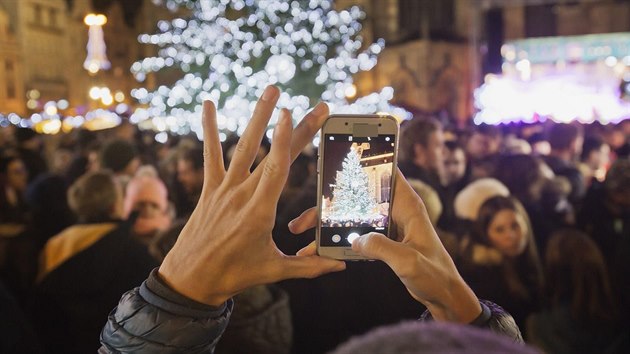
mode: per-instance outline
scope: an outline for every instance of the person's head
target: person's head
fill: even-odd
[[[596,136],[588,137],[584,140],[581,156],[581,161],[589,167],[593,171],[595,171],[605,167],[609,163],[610,157],[610,147],[605,143],[603,139]]]
[[[120,187],[117,183],[113,174],[108,171],[90,172],[82,176],[72,185],[68,191],[68,201],[71,208],[77,216],[80,222],[87,223],[98,223],[120,218],[122,217],[122,191]]]
[[[150,218],[157,214],[164,213],[168,210],[168,191],[165,185],[157,176],[147,175],[139,175],[131,179],[127,185],[126,189],[124,205],[124,217],[128,216],[135,211],[139,212],[141,218]]]
[[[454,142],[447,142],[445,145],[446,149],[445,150],[444,164],[445,176],[445,181],[447,185],[458,182],[464,177],[466,170],[467,165],[466,162],[466,156],[463,148],[458,143]]]
[[[487,200],[497,196],[502,196],[506,197],[510,195],[508,188],[499,181],[493,178],[482,178],[470,183],[457,194],[454,201],[454,210],[458,218],[466,220],[473,221],[477,219],[479,214],[479,210],[482,204]]]
[[[114,131],[114,136],[118,139],[126,141],[133,141],[135,137],[137,131],[137,127],[129,122],[127,119],[123,119],[119,125],[113,129]]]
[[[540,200],[542,188],[547,180],[553,176],[553,172],[549,168],[543,161],[536,157],[529,155],[504,155],[499,158],[495,171],[495,175],[497,179],[507,186],[511,193],[522,202],[527,203],[536,202]]]
[[[515,198],[502,196],[497,196],[488,199],[481,205],[474,227],[476,233],[483,243],[496,249],[506,257],[511,258],[517,257],[524,253],[528,244],[533,244],[533,239],[531,227],[529,223],[528,217],[524,209]]]
[[[110,170],[117,175],[133,176],[139,167],[140,165],[140,160],[136,149],[132,144],[124,140],[113,140],[104,145],[101,151],[101,168]]]
[[[19,147],[31,150],[38,150],[41,146],[41,141],[39,135],[33,130],[29,128],[19,128],[15,130],[15,136],[17,143]]]
[[[617,159],[608,171],[604,184],[608,200],[621,210],[630,210],[630,160],[626,159]]]
[[[16,156],[11,156],[0,159],[0,184],[4,187],[8,187],[17,191],[24,192],[26,189],[28,182],[28,172],[26,166],[20,158]]]
[[[177,160],[177,178],[187,192],[191,194],[195,194],[201,191],[203,184],[204,173],[203,168],[203,149],[198,147],[190,149],[183,149],[180,153]]]
[[[134,232],[138,235],[144,235],[149,234],[157,230],[164,230],[170,226],[170,218],[168,214],[168,191],[164,183],[157,177],[157,173],[153,174],[144,173],[136,176],[130,180],[126,187],[126,191],[124,199],[124,208],[123,217],[126,218],[133,212],[138,212],[138,217],[134,225]]]
[[[38,227],[41,232],[40,235],[44,241],[74,223],[75,217],[68,204],[67,193],[68,185],[65,179],[59,175],[41,174],[28,186],[25,198],[31,212],[33,220],[37,220]]]
[[[597,245],[586,234],[574,229],[566,229],[555,233],[548,242],[545,257],[546,289],[551,306],[569,305],[574,320],[587,322],[591,324],[595,321],[610,321],[614,316],[614,303],[605,262],[603,257]]]
[[[574,124],[564,124],[558,123],[551,126],[548,138],[551,148],[552,153],[564,153],[569,155],[572,160],[581,154],[583,142],[583,130],[581,126]]]
[[[490,125],[483,124],[476,127],[475,128],[468,138],[466,144],[466,151],[469,157],[473,160],[477,160],[498,153],[501,143],[501,133],[498,127]]]
[[[331,352],[335,354],[364,354],[397,353],[415,354],[426,353],[449,353],[456,354],[485,352],[522,354],[527,353],[537,353],[536,349],[523,345],[521,334],[512,317],[504,314],[498,314],[496,323],[491,323],[493,327],[498,327],[496,331],[447,322],[429,321],[408,321],[393,325],[383,326],[372,330],[365,334],[352,338]]]
[[[533,155],[544,156],[549,155],[551,148],[550,144],[543,132],[538,132],[531,135],[527,140],[531,147]]]
[[[503,148],[502,150],[504,154],[528,154],[526,155],[532,154],[532,148],[530,144],[524,139],[520,139],[513,135],[508,135],[503,141]]]
[[[432,224],[436,225],[443,211],[443,207],[438,194],[434,189],[425,183],[419,180],[413,179],[409,179],[408,181],[410,185],[416,193],[422,200],[426,207],[429,218]]]
[[[407,161],[434,173],[443,179],[444,171],[444,136],[441,124],[436,120],[428,118],[421,119],[415,118],[410,121],[407,124],[402,130],[400,142],[402,158]]]

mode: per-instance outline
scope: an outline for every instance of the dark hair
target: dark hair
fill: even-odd
[[[101,149],[101,156],[102,166],[107,169],[109,169],[116,173],[124,170],[131,161],[138,156],[137,150],[133,144],[121,139],[117,139],[109,142]]]
[[[564,150],[570,148],[571,145],[578,137],[583,135],[583,131],[582,127],[577,125],[571,124],[563,124],[559,123],[551,126],[548,138],[551,148],[555,150]]]
[[[583,145],[581,156],[581,161],[586,161],[591,153],[591,152],[595,151],[600,150],[605,143],[603,139],[601,137],[595,136],[592,136],[585,138]]]
[[[199,147],[195,147],[193,148],[189,148],[181,150],[177,159],[190,162],[195,170],[199,170],[203,168],[203,148]]]
[[[9,165],[15,161],[22,161],[22,160],[19,156],[15,155],[11,155],[4,157],[0,158],[0,187],[4,186],[7,184],[7,180],[8,178],[7,174],[9,167]],[[0,193],[4,193],[4,190],[0,190]]]
[[[10,164],[15,161],[18,160],[22,161],[21,160],[20,156],[14,155],[9,155],[11,156],[1,157],[0,160],[0,175],[6,175]]]
[[[498,212],[505,210],[511,210],[523,217],[527,224],[526,236],[528,240],[528,247],[530,243],[534,244],[533,240],[532,231],[528,216],[526,212],[518,200],[512,197],[496,196],[486,200],[479,208],[478,214],[473,226],[473,234],[477,236],[477,241],[488,246],[492,246],[488,238],[488,233],[487,231],[492,221]]]
[[[473,131],[473,133],[476,133],[487,136],[491,138],[497,138],[502,137],[502,133],[500,128],[494,125],[486,124],[479,124],[481,125],[477,125]]]
[[[527,142],[531,145],[533,145],[539,142],[548,141],[546,136],[541,132],[536,132],[527,138]]]
[[[34,138],[39,135],[35,132],[35,131],[29,128],[25,128],[21,127],[15,130],[15,137],[18,143],[20,144],[24,142],[28,141]]]
[[[569,303],[572,318],[584,324],[597,324],[613,320],[615,315],[615,307],[611,287],[609,283],[607,269],[602,255],[596,244],[584,233],[575,229],[565,229],[555,233],[548,242],[545,258],[546,284],[546,291],[552,307]]]
[[[419,144],[425,147],[429,145],[428,144],[430,137],[433,133],[442,129],[442,125],[436,120],[432,118],[414,118],[402,127],[400,142],[400,147],[401,159],[409,161],[413,159],[415,155],[414,148],[414,144]]]
[[[77,215],[80,222],[89,223],[94,223],[103,222],[111,220],[113,210],[120,197],[117,184],[112,173],[108,171],[97,171],[99,172],[88,173],[80,177],[68,190],[68,201],[71,208]]]
[[[542,287],[542,267],[533,234],[532,226],[527,213],[521,203],[516,199],[512,197],[497,196],[488,199],[483,203],[479,209],[477,218],[472,225],[472,233],[473,241],[485,245],[489,247],[493,247],[488,236],[488,229],[495,216],[502,210],[511,210],[522,217],[526,225],[527,230],[524,231],[527,242],[524,252],[513,260],[506,260],[504,263],[505,279],[511,291],[518,294],[522,297],[527,298],[532,291],[525,284],[534,284],[536,287],[533,292],[538,296],[538,292]],[[518,274],[517,266],[527,270],[527,274]],[[524,276],[530,279],[520,279]]]
[[[26,194],[26,201],[31,209],[33,220],[37,220],[38,227],[40,232],[41,241],[45,241],[58,233],[75,222],[75,216],[68,204],[67,193],[68,187],[64,178],[58,175],[46,174],[42,174],[35,179],[28,187]]]
[[[522,154],[516,155],[504,155],[499,158],[495,172],[495,177],[505,185],[510,191],[510,193],[524,203],[529,203],[537,201],[540,197],[540,193],[539,189],[533,187],[541,186],[544,181],[544,177],[541,170],[541,165],[545,162],[534,156]]]
[[[604,184],[606,190],[610,193],[626,193],[630,191],[630,160],[626,159],[617,159],[612,165],[607,173],[606,178]]]
[[[451,152],[453,152],[459,149],[463,151],[464,149],[461,144],[460,144],[456,141],[448,141],[446,142],[445,143],[445,148]]]

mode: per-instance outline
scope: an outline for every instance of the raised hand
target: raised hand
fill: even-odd
[[[345,263],[311,254],[288,256],[279,251],[272,239],[271,231],[274,225],[277,203],[288,175],[290,164],[317,132],[328,115],[328,107],[321,102],[293,129],[291,116],[288,110],[282,108],[279,120],[275,128],[270,153],[251,174],[249,173],[280,92],[275,86],[268,86],[259,100],[247,128],[238,143],[229,168],[225,170],[216,121],[216,110],[214,104],[206,100],[203,107],[204,151],[204,184],[199,202],[173,248],[167,255],[159,270],[159,276],[176,291],[194,300],[211,305],[219,305],[234,295],[251,286],[270,283],[290,278],[311,278],[326,273],[345,269]]]
[[[396,273],[412,296],[427,307],[435,319],[464,323],[469,323],[482,312],[478,299],[459,274],[451,258],[444,248],[431,224],[424,204],[399,171],[397,171],[392,211],[392,240],[379,233],[370,233],[357,238],[351,246],[354,251],[368,258],[382,260]],[[289,230],[297,235],[317,224],[317,209],[311,208],[289,223]],[[316,244],[311,243],[296,254],[303,256],[316,255]]]

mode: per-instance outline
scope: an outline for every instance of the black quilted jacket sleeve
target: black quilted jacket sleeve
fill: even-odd
[[[153,270],[149,277],[140,287],[129,291],[123,295],[118,305],[110,314],[101,334],[101,347],[98,353],[213,353],[218,341],[226,328],[233,308],[233,301],[230,300],[218,308],[194,302],[174,292],[161,282],[157,276],[157,270]]]

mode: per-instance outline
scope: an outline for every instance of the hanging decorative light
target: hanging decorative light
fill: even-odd
[[[102,14],[88,14],[84,19],[85,24],[89,26],[89,37],[87,47],[87,57],[83,64],[84,68],[92,74],[96,74],[100,70],[106,70],[110,68],[111,64],[107,58],[106,53],[106,48],[102,26],[107,23],[107,17]]]

